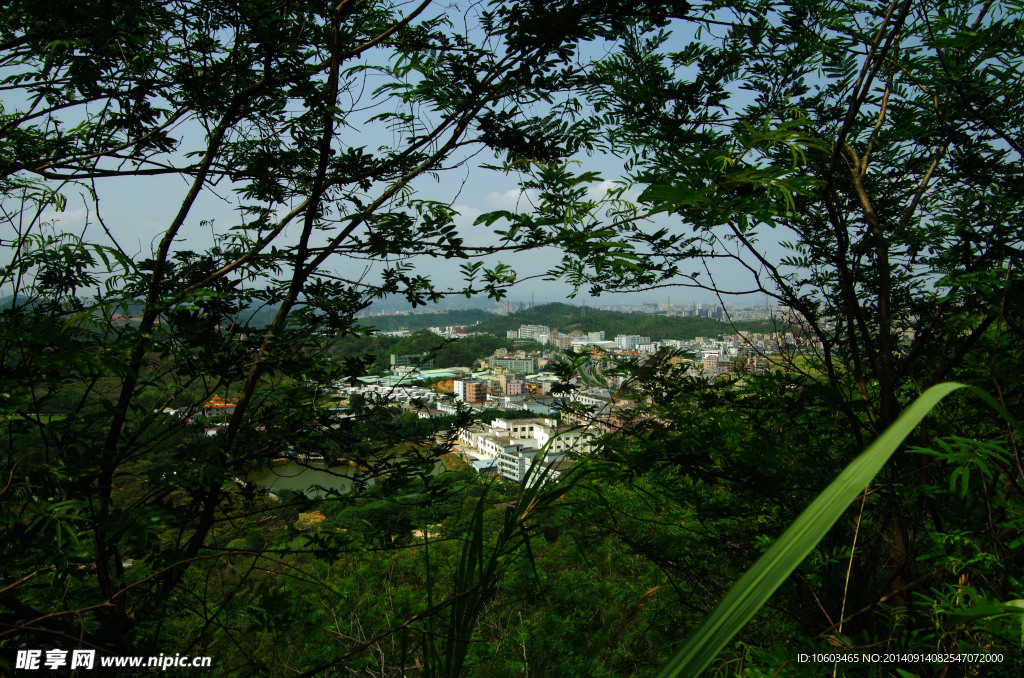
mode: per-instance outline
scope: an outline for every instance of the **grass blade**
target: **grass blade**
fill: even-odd
[[[678,676],[697,676],[704,670],[814,548],[839,518],[847,507],[878,473],[907,436],[946,395],[965,386],[957,383],[942,383],[931,388],[914,401],[892,425],[860,455],[852,461],[739,580],[686,643],[658,673],[656,678],[672,678]]]

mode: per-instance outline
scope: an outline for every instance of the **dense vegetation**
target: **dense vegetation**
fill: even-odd
[[[491,316],[474,326],[473,330],[489,332],[504,337],[507,330],[517,330],[523,324],[537,324],[547,326],[566,334],[577,330],[583,332],[604,331],[607,339],[611,340],[618,335],[636,335],[647,336],[656,341],[666,339],[692,339],[698,336],[716,337],[741,331],[766,332],[787,331],[788,327],[780,320],[722,322],[711,318],[701,317],[685,317],[609,311],[557,303],[551,303],[517,311],[504,316]]]
[[[489,312],[479,309],[465,309],[434,312],[421,312],[398,315],[375,316],[362,319],[363,324],[381,331],[391,331],[405,329],[414,331],[431,327],[461,326],[471,326],[492,316]]]
[[[498,315],[482,311],[448,311],[435,314],[424,313],[396,316],[380,316],[363,319],[363,324],[381,330],[407,329],[411,330],[452,325],[464,325],[472,332],[486,332],[503,339],[507,331],[516,330],[524,324],[548,326],[566,334],[576,331],[587,332],[604,331],[609,340],[620,334],[649,336],[655,341],[665,339],[692,339],[698,336],[716,337],[725,334],[732,334],[739,330],[757,332],[787,331],[789,327],[781,318],[777,320],[722,322],[708,317],[687,317],[608,311],[560,303],[549,303],[526,309],[519,309],[506,315]]]
[[[711,629],[725,649],[706,658],[717,676],[1019,676],[1024,668],[1024,475],[1018,422],[1024,409],[1024,88],[1024,16],[1020,4],[947,0],[728,2],[495,1],[476,4],[457,16],[429,2],[51,2],[15,0],[0,7],[0,185],[4,231],[0,328],[0,516],[0,667],[14,674],[17,649],[92,649],[101,657],[182,653],[214,657],[205,675],[578,676],[685,674],[674,653],[736,581],[848,464],[873,442],[889,442],[896,454],[858,494],[806,558],[789,555],[794,571],[749,623]],[[548,247],[565,256],[547,275],[594,294],[680,285],[727,293],[759,292],[792,309],[788,320],[807,340],[803,372],[716,380],[686,377],[667,353],[586,379],[622,378],[615,395],[636,405],[600,446],[552,483],[514,484],[479,478],[452,454],[454,432],[471,418],[429,421],[391,407],[359,407],[355,417],[338,417],[330,385],[366,372],[377,349],[430,350],[427,333],[391,342],[362,334],[356,314],[388,296],[422,305],[451,295],[503,297],[517,275],[501,258]],[[482,214],[467,239],[448,200],[421,200],[419,179],[495,170],[519,179],[530,209]],[[620,317],[554,305],[486,322],[674,337],[676,318]],[[350,493],[268,495],[244,479],[281,460],[361,473]],[[111,203],[142,185],[177,197],[140,255],[132,244],[150,222],[114,223]],[[997,407],[959,390],[897,440],[887,433],[921,392],[949,379],[977,386]],[[437,284],[415,270],[415,255],[459,263],[460,283]],[[597,150],[622,159],[625,175],[611,185],[588,166]],[[800,653],[882,654],[885,661],[799,661]],[[231,224],[208,220],[217,200],[231,201]],[[232,401],[232,411],[216,415],[206,406],[215,395]],[[728,282],[710,275],[722,259],[736,266]],[[482,350],[467,339],[438,351]]]
[[[390,358],[391,354],[402,355],[429,355],[433,360],[434,368],[461,367],[475,368],[478,359],[488,357],[501,348],[511,349],[536,350],[544,347],[531,341],[513,345],[509,340],[487,335],[471,336],[461,339],[447,340],[426,330],[419,330],[406,337],[391,337],[374,334],[346,337],[333,342],[328,353],[337,360],[361,360],[368,374],[391,374]]]

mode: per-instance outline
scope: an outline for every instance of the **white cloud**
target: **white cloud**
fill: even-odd
[[[481,247],[498,245],[501,240],[500,236],[495,235],[492,228],[482,225],[474,225],[475,220],[484,212],[480,209],[467,205],[457,204],[452,207],[460,213],[453,220],[466,244],[470,246]]]
[[[56,225],[70,226],[83,224],[87,213],[85,207],[75,209],[62,211],[52,210],[45,210],[41,215],[41,220],[45,222],[51,222]]]
[[[468,205],[456,204],[452,208],[460,214],[452,219],[459,228],[472,227],[473,223],[484,211]]]
[[[598,201],[606,198],[608,194],[614,190],[622,188],[623,183],[607,180],[590,185],[587,190],[587,198],[591,200]],[[640,193],[637,190],[630,188],[617,197],[617,199],[635,203],[639,197]]]
[[[505,191],[504,193],[492,192],[487,196],[486,201],[488,205],[494,209],[515,210],[528,210],[532,204],[536,203],[537,199],[536,192],[531,190],[524,191],[518,188],[514,188]]]

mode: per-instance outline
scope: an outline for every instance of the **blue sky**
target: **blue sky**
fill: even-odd
[[[186,178],[167,175],[97,180],[96,185],[104,222],[121,248],[134,259],[149,257],[189,188]],[[419,177],[414,184],[418,196],[450,203],[460,214],[455,221],[468,245],[483,246],[496,244],[495,227],[473,226],[475,219],[485,212],[501,209],[527,209],[532,196],[519,190],[513,175],[480,169],[478,165],[497,162],[486,152],[474,156],[471,148],[465,166],[441,173],[440,181],[428,176]],[[522,281],[510,293],[511,300],[564,301],[572,291],[568,284],[542,280],[543,274],[559,263],[561,255],[554,247],[517,254],[505,254],[487,259],[488,266],[501,262],[514,268]],[[211,245],[214,231],[221,233],[238,222],[232,186],[223,184],[203,193],[192,210],[175,248],[201,250]],[[96,219],[96,206],[82,197],[83,189],[67,189],[68,204],[62,214],[51,210],[45,216],[57,229],[85,234],[88,240],[109,244],[109,239]],[[598,304],[661,303],[670,298],[674,303],[717,301],[714,294],[706,291],[674,288],[636,294],[607,294],[595,299],[582,290],[576,301]],[[422,273],[431,277],[441,287],[459,287],[458,261],[419,257],[412,261]],[[591,195],[596,198],[622,173],[620,160],[605,156],[577,158],[581,170],[598,170],[607,181],[593,187]],[[379,125],[353,123],[353,127],[342,131],[352,145],[388,145],[390,134]],[[376,281],[384,264],[334,259],[330,264],[340,276],[363,278],[369,282]],[[715,264],[710,270],[722,286],[735,289],[751,287],[736,264]],[[185,147],[201,147],[204,133],[197,125],[186,123],[178,129],[184,133]],[[663,219],[658,223],[674,229],[686,229],[686,225]],[[741,298],[746,303],[764,303],[763,295]],[[74,123],[74,114],[62,114],[64,124]],[[382,110],[378,108],[364,112],[365,119]],[[590,49],[608,50],[614,46],[603,44]],[[690,269],[700,271],[703,265],[696,261]],[[7,101],[6,106],[17,107],[17,101]],[[625,197],[636,198],[635,191]]]

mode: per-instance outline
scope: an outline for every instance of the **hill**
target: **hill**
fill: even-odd
[[[620,334],[650,336],[652,340],[675,339],[691,339],[698,336],[716,336],[742,330],[760,332],[773,331],[774,325],[768,321],[748,321],[731,324],[704,317],[684,317],[607,311],[561,303],[550,303],[515,312],[505,316],[491,316],[474,327],[475,331],[489,332],[501,337],[509,330],[515,330],[524,324],[540,324],[568,333],[577,330],[584,332],[604,331],[609,339]]]
[[[491,319],[495,315],[482,309],[457,309],[430,313],[407,313],[392,315],[362,317],[358,319],[360,326],[371,327],[381,331],[390,331],[402,329],[417,330],[432,327],[459,326],[472,326],[479,322]]]
[[[715,336],[732,333],[738,330],[765,332],[774,330],[775,326],[769,321],[747,321],[731,324],[704,317],[686,317],[607,311],[555,302],[517,311],[507,315],[499,315],[480,309],[453,310],[436,313],[416,313],[360,318],[360,324],[383,331],[402,329],[416,330],[434,326],[465,325],[473,331],[490,333],[503,338],[508,330],[516,330],[523,324],[545,325],[566,333],[578,330],[583,332],[604,331],[609,339],[619,334],[636,334],[650,337],[654,340],[673,339],[691,339],[698,336]]]

